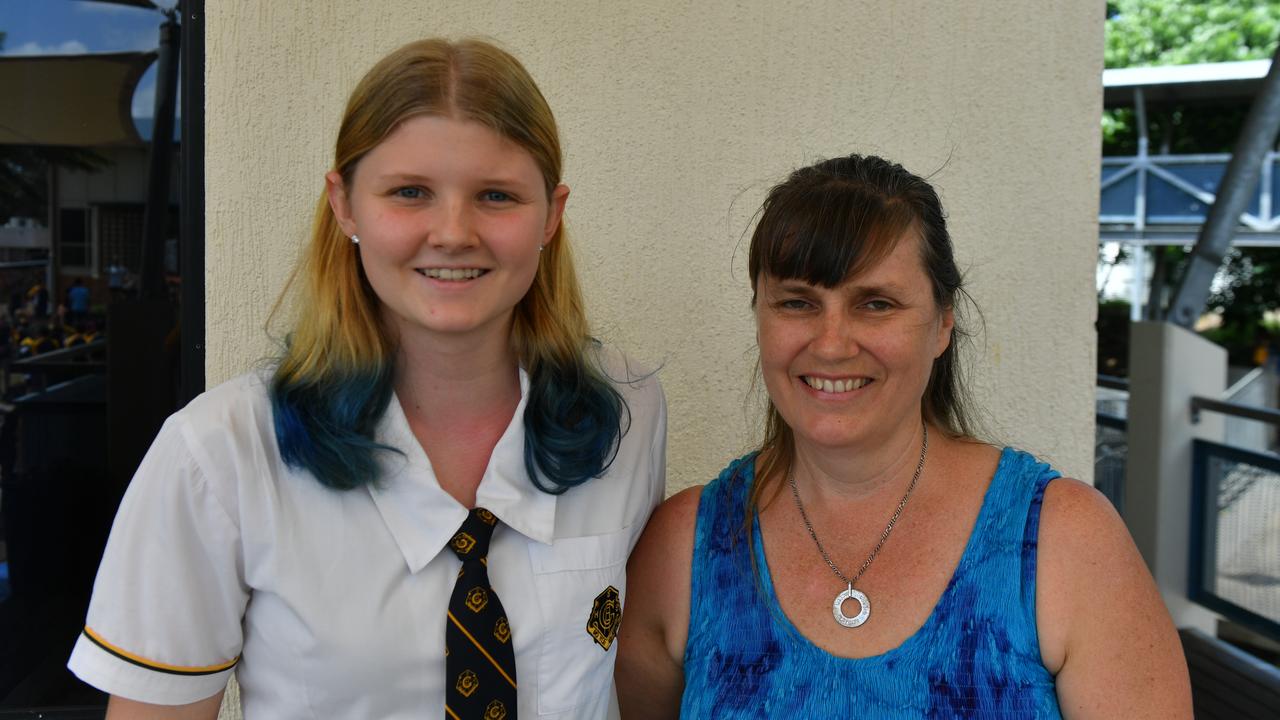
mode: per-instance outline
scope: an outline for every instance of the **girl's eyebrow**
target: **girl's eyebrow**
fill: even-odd
[[[377,180],[385,182],[395,182],[424,183],[431,182],[429,177],[412,173],[406,173],[392,172],[390,173],[385,173],[376,177]]]
[[[411,172],[393,172],[378,175],[375,179],[381,182],[429,184],[433,181],[431,177]],[[513,176],[493,175],[481,177],[474,182],[478,185],[483,186],[521,187],[526,183],[521,179]]]

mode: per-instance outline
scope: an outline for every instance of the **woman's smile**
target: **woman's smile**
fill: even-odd
[[[863,388],[874,381],[870,378],[862,377],[831,378],[814,375],[800,375],[801,381],[817,392],[827,395],[835,395],[842,396]]]

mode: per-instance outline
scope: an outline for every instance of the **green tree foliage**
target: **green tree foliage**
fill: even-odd
[[[1107,68],[1173,65],[1267,59],[1274,55],[1280,35],[1280,2],[1259,2],[1252,0],[1114,0],[1107,5],[1105,63]],[[1248,108],[1239,106],[1176,105],[1148,110],[1148,132],[1153,151],[1175,153],[1230,152]],[[1103,155],[1130,155],[1136,153],[1138,136],[1135,113],[1130,107],[1103,112]]]
[[[48,169],[53,166],[76,170],[91,171],[105,166],[108,160],[93,152],[83,148],[18,145],[0,145],[0,226],[13,217],[24,217],[44,221],[47,214]]]
[[[1107,4],[1105,66],[1111,68],[1239,61],[1270,58],[1274,52],[1280,29],[1280,2],[1260,2],[1256,0],[1115,0]]]
[[[1272,58],[1280,40],[1280,2],[1251,0],[1113,0],[1107,4],[1105,64],[1109,68],[1224,62]],[[1263,313],[1280,309],[1280,248],[1238,248],[1231,251],[1219,277],[1223,281],[1207,302],[1209,308],[1223,315],[1223,326],[1213,333],[1215,340],[1227,346],[1235,362],[1245,360],[1260,336]],[[1152,152],[1182,154],[1232,152],[1248,110],[1248,105],[1213,103],[1148,107],[1148,133]],[[1136,115],[1130,107],[1103,112],[1103,155],[1133,155],[1137,150]],[[1185,254],[1180,247],[1159,248],[1153,258],[1156,271],[1154,299],[1165,296],[1160,287],[1171,288],[1182,274]]]
[[[1253,349],[1259,345],[1267,345],[1270,335],[1277,335],[1276,328],[1266,326],[1265,313],[1280,311],[1280,247],[1236,248],[1228,255],[1220,275],[1224,282],[1208,299],[1208,307],[1222,316],[1221,328],[1205,333],[1207,337],[1228,349],[1233,363],[1245,365],[1252,363]]]

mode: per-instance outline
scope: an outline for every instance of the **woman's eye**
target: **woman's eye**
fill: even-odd
[[[788,310],[803,310],[809,308],[809,303],[802,299],[792,298],[782,300],[778,303],[778,307]]]
[[[875,311],[884,311],[892,308],[892,304],[888,301],[880,299],[866,301],[863,305],[867,309]]]
[[[486,202],[495,203],[503,203],[515,200],[512,196],[505,192],[496,190],[488,190],[481,193],[481,199]]]
[[[394,195],[401,198],[408,199],[422,199],[425,195],[421,188],[413,187],[403,187],[395,190]]]

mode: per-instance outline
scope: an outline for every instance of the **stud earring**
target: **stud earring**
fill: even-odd
[[[357,245],[361,242],[360,241],[357,235],[353,234],[350,238],[352,244]]]
[[[546,245],[540,245],[539,248],[539,253],[540,253],[544,250],[545,246]]]

